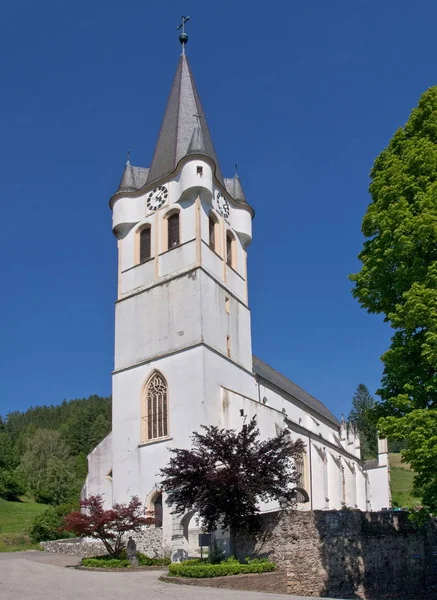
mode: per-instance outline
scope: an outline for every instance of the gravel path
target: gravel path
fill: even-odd
[[[250,592],[178,585],[160,582],[161,571],[123,573],[107,572],[89,572],[73,569],[78,562],[76,557],[40,552],[20,552],[16,553],[0,553],[0,600],[110,600],[114,599],[127,600],[278,600],[323,600],[321,599]]]

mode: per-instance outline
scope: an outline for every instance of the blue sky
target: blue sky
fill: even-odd
[[[404,124],[423,91],[436,83],[436,3],[431,0],[339,1],[205,2],[78,1],[71,3],[25,1],[4,3],[0,16],[0,60],[3,92],[0,97],[0,159],[2,179],[1,293],[0,300],[0,413],[92,394],[110,395],[113,360],[113,320],[116,289],[116,247],[108,201],[118,184],[129,148],[133,164],[148,167],[180,51],[176,28],[181,14],[190,14],[188,54],[223,171],[229,177],[236,161],[247,197],[256,210],[253,245],[249,248],[249,280],[254,353],[326,403],[338,415],[349,412],[351,395],[361,381],[375,392],[381,376],[380,354],[388,347],[390,332],[380,317],[367,314],[351,296],[347,275],[360,267],[356,258],[363,240],[359,227],[368,203],[368,174],[373,162],[398,127]]]

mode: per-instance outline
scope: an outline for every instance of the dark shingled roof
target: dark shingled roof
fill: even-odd
[[[247,203],[247,202],[241,182],[239,177],[237,174],[232,178],[225,178],[224,181],[226,189],[231,196],[238,202]]]
[[[253,355],[253,372],[266,382],[271,384],[285,392],[320,415],[324,417],[338,426],[340,423],[337,418],[333,415],[325,405],[286,377]]]
[[[185,54],[183,54],[180,59],[171,89],[149,172],[148,183],[152,183],[173,172],[181,159],[188,153],[195,129],[198,123],[200,132],[193,143],[197,144],[201,141],[203,147],[199,153],[206,155],[213,160],[216,166],[216,175],[219,181],[224,185],[223,179],[204,113],[195,84],[194,79]]]
[[[129,161],[126,164],[117,192],[126,191],[135,191],[141,189],[146,183],[148,177],[149,169],[147,168],[132,166]]]

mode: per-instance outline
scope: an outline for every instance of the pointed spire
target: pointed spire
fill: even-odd
[[[243,202],[247,202],[245,196],[243,188],[239,177],[237,173],[235,173],[233,180],[233,188],[232,195],[235,200]]]
[[[118,191],[131,191],[135,190],[133,168],[128,158],[125,167],[122,177],[119,184]]]
[[[203,110],[190,68],[185,53],[180,58],[171,89],[149,172],[148,183],[151,183],[173,172],[180,160],[196,148],[196,152],[207,156],[213,160],[216,166],[216,175],[219,181],[224,184],[223,179]]]

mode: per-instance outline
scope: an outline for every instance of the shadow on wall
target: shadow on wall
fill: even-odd
[[[344,599],[390,600],[437,599],[437,524],[433,522],[422,528],[410,524],[407,513],[365,513],[355,510],[342,511],[282,512],[261,516],[263,533],[255,538],[247,538],[239,541],[238,554],[240,558],[249,555],[265,556],[275,561],[287,574],[288,593],[305,596],[340,597]]]

